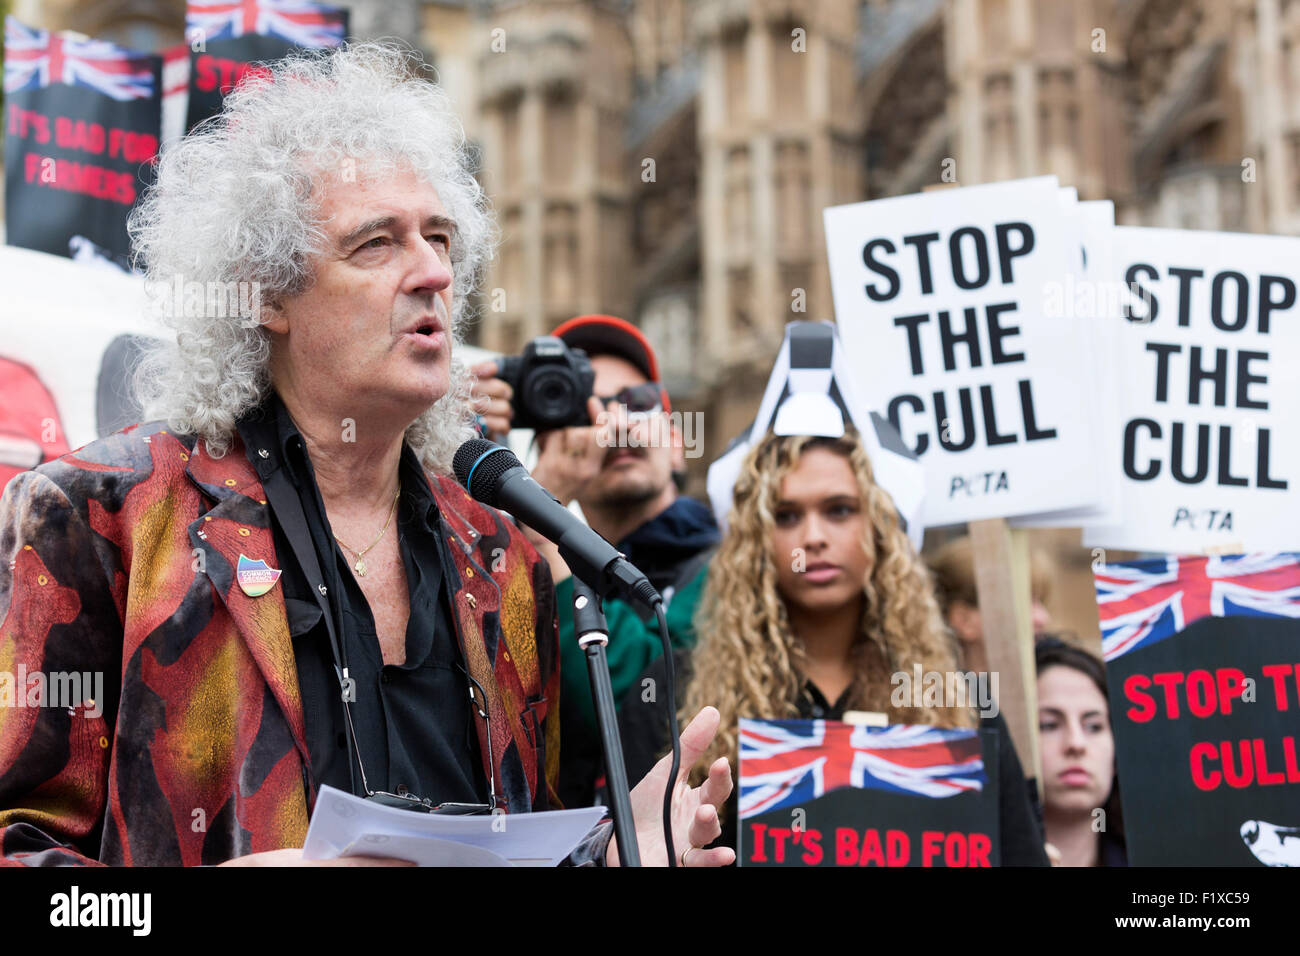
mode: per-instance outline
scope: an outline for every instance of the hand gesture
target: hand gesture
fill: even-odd
[[[699,788],[690,788],[688,778],[691,770],[713,741],[720,722],[719,711],[707,706],[697,714],[681,735],[681,766],[675,782],[672,803],[672,834],[678,865],[693,867],[725,866],[735,861],[735,852],[729,848],[702,849],[721,834],[718,812],[730,795],[733,784],[727,758],[720,757],[710,766],[708,776]],[[671,767],[671,753],[664,756],[630,793],[641,863],[646,866],[668,866],[667,850],[663,837],[662,810],[664,791]],[[612,840],[606,857],[608,865],[618,865],[616,841]]]
[[[588,415],[593,425],[552,430],[538,434],[539,458],[532,472],[535,480],[566,506],[581,495],[585,487],[600,471],[612,443],[612,421],[605,421],[604,410],[599,400],[593,396],[588,399]]]

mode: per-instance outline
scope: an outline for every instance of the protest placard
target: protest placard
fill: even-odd
[[[280,0],[257,0],[240,4],[223,3],[210,0],[190,0],[186,14],[186,38],[190,48],[187,130],[221,111],[225,96],[248,77],[269,74],[268,63],[282,58],[295,49],[327,48],[341,44],[347,33],[349,14],[346,9],[308,2],[284,3]]]
[[[1077,400],[1089,377],[1080,352],[1078,323],[1047,319],[1042,311],[1045,287],[1064,278],[1070,253],[1055,176],[941,191],[829,208],[824,212],[833,295],[840,334],[871,406],[880,408],[927,468],[927,495],[924,519],[926,526],[1095,506],[1097,497],[1087,411]]]
[[[1091,464],[1099,500],[1095,506],[1009,519],[1015,527],[1077,527],[1106,522],[1118,506],[1121,473],[1113,464],[1119,460],[1121,444],[1115,422],[1120,421],[1124,388],[1119,367],[1120,344],[1119,327],[1124,300],[1122,283],[1115,278],[1112,263],[1111,244],[1114,225],[1114,204],[1110,200],[1067,203],[1065,208],[1077,227],[1080,255],[1074,259],[1060,281],[1047,284],[1042,305],[1045,317],[1077,323],[1079,333],[1081,376],[1091,376],[1079,388],[1079,407],[1088,412],[1092,447],[1096,450]]]
[[[887,866],[954,867],[999,865],[997,745],[994,732],[904,725],[870,727],[825,720],[754,720],[740,719],[739,797],[740,865],[747,866]]]
[[[1095,574],[1129,863],[1136,865],[1300,865],[1300,755],[1297,750],[1300,698],[1300,562],[1296,554],[1260,554],[1230,557],[1166,558],[1102,566]]]
[[[1295,321],[1300,238],[1122,227],[1113,230],[1114,275],[1130,288],[1120,326],[1123,396],[1121,419],[1110,425],[1119,432],[1118,456],[1110,465],[1122,475],[1119,505],[1103,524],[1085,530],[1084,544],[1176,553],[1289,549],[1300,546],[1300,444],[1285,440],[1300,419],[1300,328]]]
[[[131,251],[125,222],[133,205],[151,179],[159,143],[161,58],[120,48],[106,41],[28,27],[12,16],[5,17],[5,173],[6,243],[67,257],[106,260],[125,268]]]

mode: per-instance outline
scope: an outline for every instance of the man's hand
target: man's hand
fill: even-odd
[[[303,860],[301,848],[286,848],[250,854],[223,862],[218,866],[243,867],[323,866],[414,866],[414,862],[391,858],[360,856],[322,860]]]
[[[601,470],[606,455],[613,442],[613,421],[602,422],[603,407],[598,399],[593,396],[588,399],[587,410],[592,425],[560,429],[539,433],[537,437],[539,456],[532,473],[535,480],[566,506],[581,495],[586,486]]]
[[[471,371],[476,378],[472,392],[474,409],[482,418],[487,436],[495,440],[503,440],[510,430],[513,413],[511,402],[514,393],[508,383],[498,377],[498,364],[492,360],[472,366]]]
[[[681,766],[675,783],[672,804],[672,834],[678,865],[686,857],[685,865],[692,867],[726,866],[735,861],[735,852],[729,848],[701,849],[719,836],[722,831],[717,812],[725,803],[732,790],[731,770],[727,758],[720,758],[711,765],[707,779],[700,787],[692,789],[687,781],[692,768],[708,748],[717,732],[721,716],[714,707],[704,707],[681,734]],[[631,791],[630,797],[641,861],[644,866],[668,866],[667,850],[663,837],[662,812],[664,791],[671,767],[671,753],[664,756]],[[616,841],[611,839],[606,859],[609,866],[619,865]]]

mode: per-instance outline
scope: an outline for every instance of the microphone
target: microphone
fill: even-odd
[[[555,543],[572,572],[603,598],[616,591],[651,613],[662,598],[646,577],[606,540],[579,520],[533,479],[516,456],[507,448],[484,439],[471,439],[460,446],[454,457],[453,469],[458,480],[475,500],[507,512]]]

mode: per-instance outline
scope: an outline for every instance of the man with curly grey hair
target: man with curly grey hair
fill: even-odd
[[[453,355],[461,322],[495,237],[485,198],[469,167],[463,133],[441,90],[419,74],[418,61],[386,45],[356,43],[333,54],[293,57],[230,95],[223,113],[163,154],[156,183],[131,220],[138,253],[175,336],[144,359],[135,384],[150,423],[134,426],[12,480],[0,504],[0,658],[32,674],[73,670],[107,674],[105,699],[70,708],[0,706],[0,864],[296,864],[319,787],[327,784],[392,806],[518,812],[554,808],[559,742],[557,611],[548,568],[511,522],[474,501],[447,475],[452,454],[470,434],[469,376]],[[716,731],[717,712],[707,708],[684,732],[673,840],[687,866],[728,864],[732,851],[703,849],[719,832],[717,811],[732,787],[724,759],[694,791],[681,782]],[[642,861],[667,863],[658,805],[670,772],[666,759],[632,793]],[[236,316],[167,298],[167,289],[252,289]],[[594,830],[571,857],[577,864],[619,861],[607,824]]]

